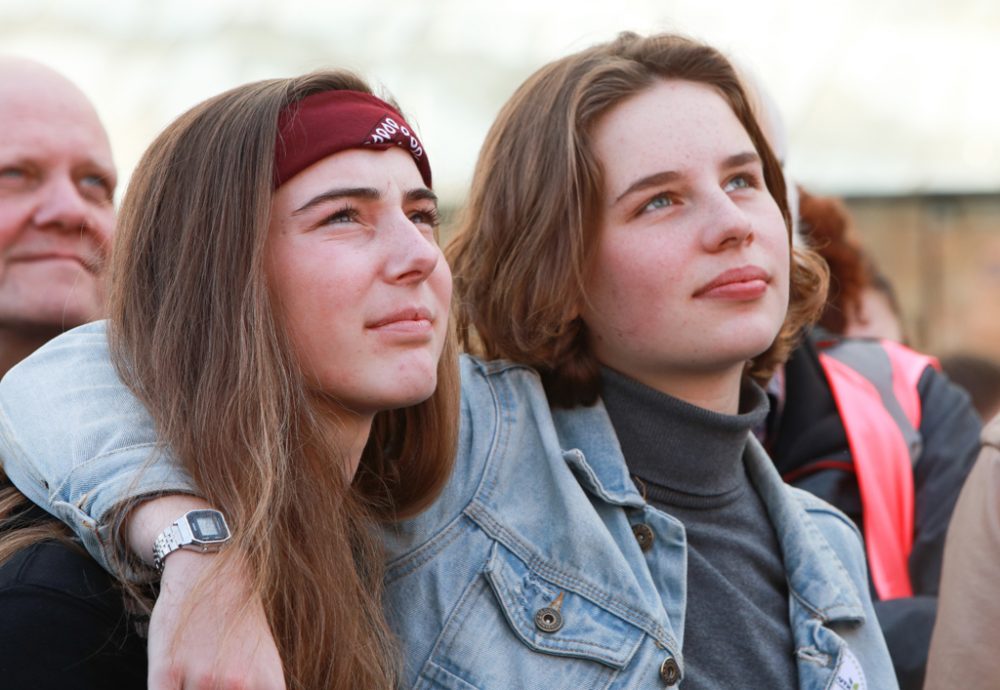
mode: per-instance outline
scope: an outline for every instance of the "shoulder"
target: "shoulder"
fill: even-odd
[[[471,397],[490,391],[494,396],[501,387],[506,395],[525,395],[544,394],[538,373],[529,366],[506,360],[484,360],[470,354],[462,354],[460,358],[462,391],[464,397]]]
[[[39,386],[46,390],[81,377],[110,374],[116,378],[108,353],[106,321],[97,321],[80,326],[55,337],[11,369],[3,378],[0,390],[4,397],[21,391],[32,385],[36,391]]]
[[[538,374],[530,367],[504,360],[487,361],[463,354],[460,361],[462,402],[458,447],[452,475],[437,499],[421,515],[391,526],[386,532],[386,542],[390,558],[404,554],[442,534],[461,516],[478,492],[490,464],[505,456],[509,441],[521,420],[533,417],[528,411],[542,405],[547,410],[547,402]]]
[[[126,612],[122,594],[103,570],[84,553],[68,544],[55,540],[36,543],[23,549],[0,567],[0,635],[0,671],[10,687],[55,688],[145,688],[146,665],[145,642],[132,630],[133,622]]]
[[[499,427],[525,410],[536,408],[548,409],[548,402],[538,374],[530,367],[505,360],[486,361],[464,354],[461,358],[461,383],[462,399],[461,442],[479,445],[479,454],[483,451],[482,444],[489,444],[491,439],[495,439]],[[463,461],[462,455],[473,450],[460,450],[459,460]],[[468,470],[468,463],[463,464]]]
[[[110,576],[91,558],[80,549],[55,539],[35,543],[20,550],[0,567],[0,596],[7,607],[14,598],[68,602],[91,611],[96,615],[109,614],[117,618],[123,610],[121,595]]]

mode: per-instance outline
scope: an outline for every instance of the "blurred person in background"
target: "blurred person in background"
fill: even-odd
[[[876,267],[873,261],[869,263],[869,284],[863,289],[855,317],[847,322],[842,334],[849,337],[883,339],[907,344],[908,340],[901,310],[895,289],[887,276]]]
[[[801,238],[824,258],[830,267],[831,282],[826,304],[818,325],[829,333],[843,336],[884,339],[906,343],[905,332],[895,291],[887,277],[879,269],[873,257],[865,250],[846,205],[839,198],[814,195],[799,187],[799,209],[798,228]]]
[[[103,316],[105,291],[104,273],[114,222],[113,198],[116,176],[108,138],[95,110],[84,94],[63,76],[38,63],[13,57],[0,56],[0,375],[58,333]]]
[[[114,220],[113,197],[117,180],[108,137],[91,102],[75,85],[43,64],[0,55],[0,375],[60,332],[104,316],[106,267]],[[134,631],[118,587],[59,522],[32,504],[11,485],[0,469],[0,681],[5,687],[32,688],[144,688],[145,674],[145,646]]]

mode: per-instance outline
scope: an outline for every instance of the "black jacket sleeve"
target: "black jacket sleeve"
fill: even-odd
[[[914,541],[909,563],[914,594],[936,596],[939,588],[945,537],[958,496],[979,452],[982,425],[967,393],[953,383],[941,372],[929,368],[921,377],[918,388],[922,405],[920,432],[924,448],[914,470],[915,513],[914,524]]]
[[[121,593],[99,566],[81,551],[59,541],[44,541],[22,549],[0,567],[0,680],[0,687],[40,690],[132,690],[146,687],[146,662],[145,641],[132,630],[132,621],[126,612]]]

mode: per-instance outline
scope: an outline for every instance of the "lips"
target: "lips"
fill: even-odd
[[[713,294],[737,296],[738,293],[748,293],[761,292],[771,280],[768,272],[757,266],[744,266],[725,271],[700,287],[693,294],[694,298],[708,296]]]
[[[7,260],[11,263],[27,263],[51,261],[70,261],[75,262],[87,270],[94,273],[100,272],[103,262],[91,260],[75,253],[63,252],[41,252],[37,253],[23,253],[12,256]]]
[[[433,320],[430,310],[424,307],[408,307],[377,318],[365,324],[365,328],[376,329],[413,324],[424,322],[431,323]]]

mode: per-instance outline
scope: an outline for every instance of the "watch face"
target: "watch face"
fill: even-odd
[[[209,542],[224,540],[229,537],[229,530],[220,513],[209,510],[193,511],[188,514],[188,523],[196,540]]]

